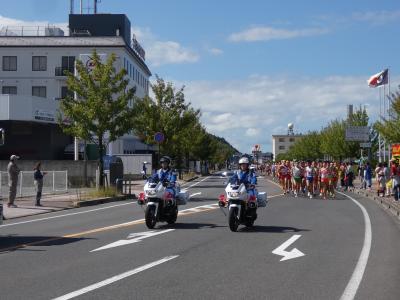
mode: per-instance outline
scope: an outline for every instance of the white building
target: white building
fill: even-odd
[[[272,135],[272,145],[273,157],[275,161],[277,156],[277,155],[286,153],[292,147],[295,142],[303,137],[303,135],[298,135],[292,134],[294,135]]]
[[[0,127],[6,128],[6,145],[0,148],[0,159],[4,159],[11,153],[17,153],[26,158],[37,159],[53,159],[62,158],[65,147],[73,142],[71,138],[64,135],[58,127],[56,118],[60,100],[68,93],[64,69],[73,72],[75,60],[84,58],[85,54],[91,54],[94,48],[100,54],[109,55],[113,52],[117,58],[115,66],[117,71],[124,67],[127,71],[131,87],[136,87],[136,96],[143,97],[149,93],[149,79],[151,73],[145,62],[144,51],[130,33],[130,23],[125,15],[97,14],[95,15],[70,15],[69,29],[71,34],[65,37],[62,30],[55,28],[38,29],[34,32],[21,28],[3,28],[0,32]],[[138,138],[127,135],[112,143],[108,150],[108,154],[128,154],[146,150],[147,146],[139,142]]]

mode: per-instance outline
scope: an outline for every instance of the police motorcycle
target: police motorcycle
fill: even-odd
[[[154,178],[148,178],[144,186],[144,191],[139,194],[138,204],[142,206],[146,205],[145,212],[145,221],[146,225],[149,229],[153,229],[157,222],[166,222],[169,224],[173,224],[176,222],[178,214],[178,206],[186,204],[189,197],[187,191],[181,191],[178,183],[170,182],[166,179],[162,180],[154,180]]]
[[[257,209],[260,207],[266,207],[267,201],[267,196],[266,192],[258,192],[255,187],[244,183],[233,182],[229,182],[225,189],[225,194],[220,195],[218,203],[221,208],[228,208],[228,220],[230,231],[236,232],[241,223],[247,227],[252,227],[257,217]]]

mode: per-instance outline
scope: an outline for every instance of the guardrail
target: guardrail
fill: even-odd
[[[66,192],[68,191],[68,171],[44,171],[47,173],[44,177],[43,182],[43,187],[42,194],[50,194]],[[17,197],[25,197],[37,195],[35,190],[33,171],[21,171],[19,175],[17,189]],[[5,198],[8,197],[9,188],[8,185],[8,172],[0,172],[0,196]]]

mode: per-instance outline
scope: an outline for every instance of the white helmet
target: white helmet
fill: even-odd
[[[239,164],[249,164],[249,159],[247,157],[243,157],[239,160]]]

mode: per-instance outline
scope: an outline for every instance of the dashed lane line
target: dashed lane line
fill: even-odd
[[[104,227],[98,228],[93,229],[77,233],[65,235],[64,236],[28,243],[5,248],[0,248],[0,252],[11,251],[22,248],[25,248],[29,246],[35,246],[67,238],[75,238],[80,237],[91,234],[107,231],[115,229],[123,228],[145,223],[145,219],[140,219],[132,221]],[[205,205],[187,209],[180,211],[179,212],[178,216],[184,216],[214,210],[219,208],[218,204],[208,204],[210,205]],[[272,198],[281,196],[281,194],[277,195],[270,196],[267,198]]]

